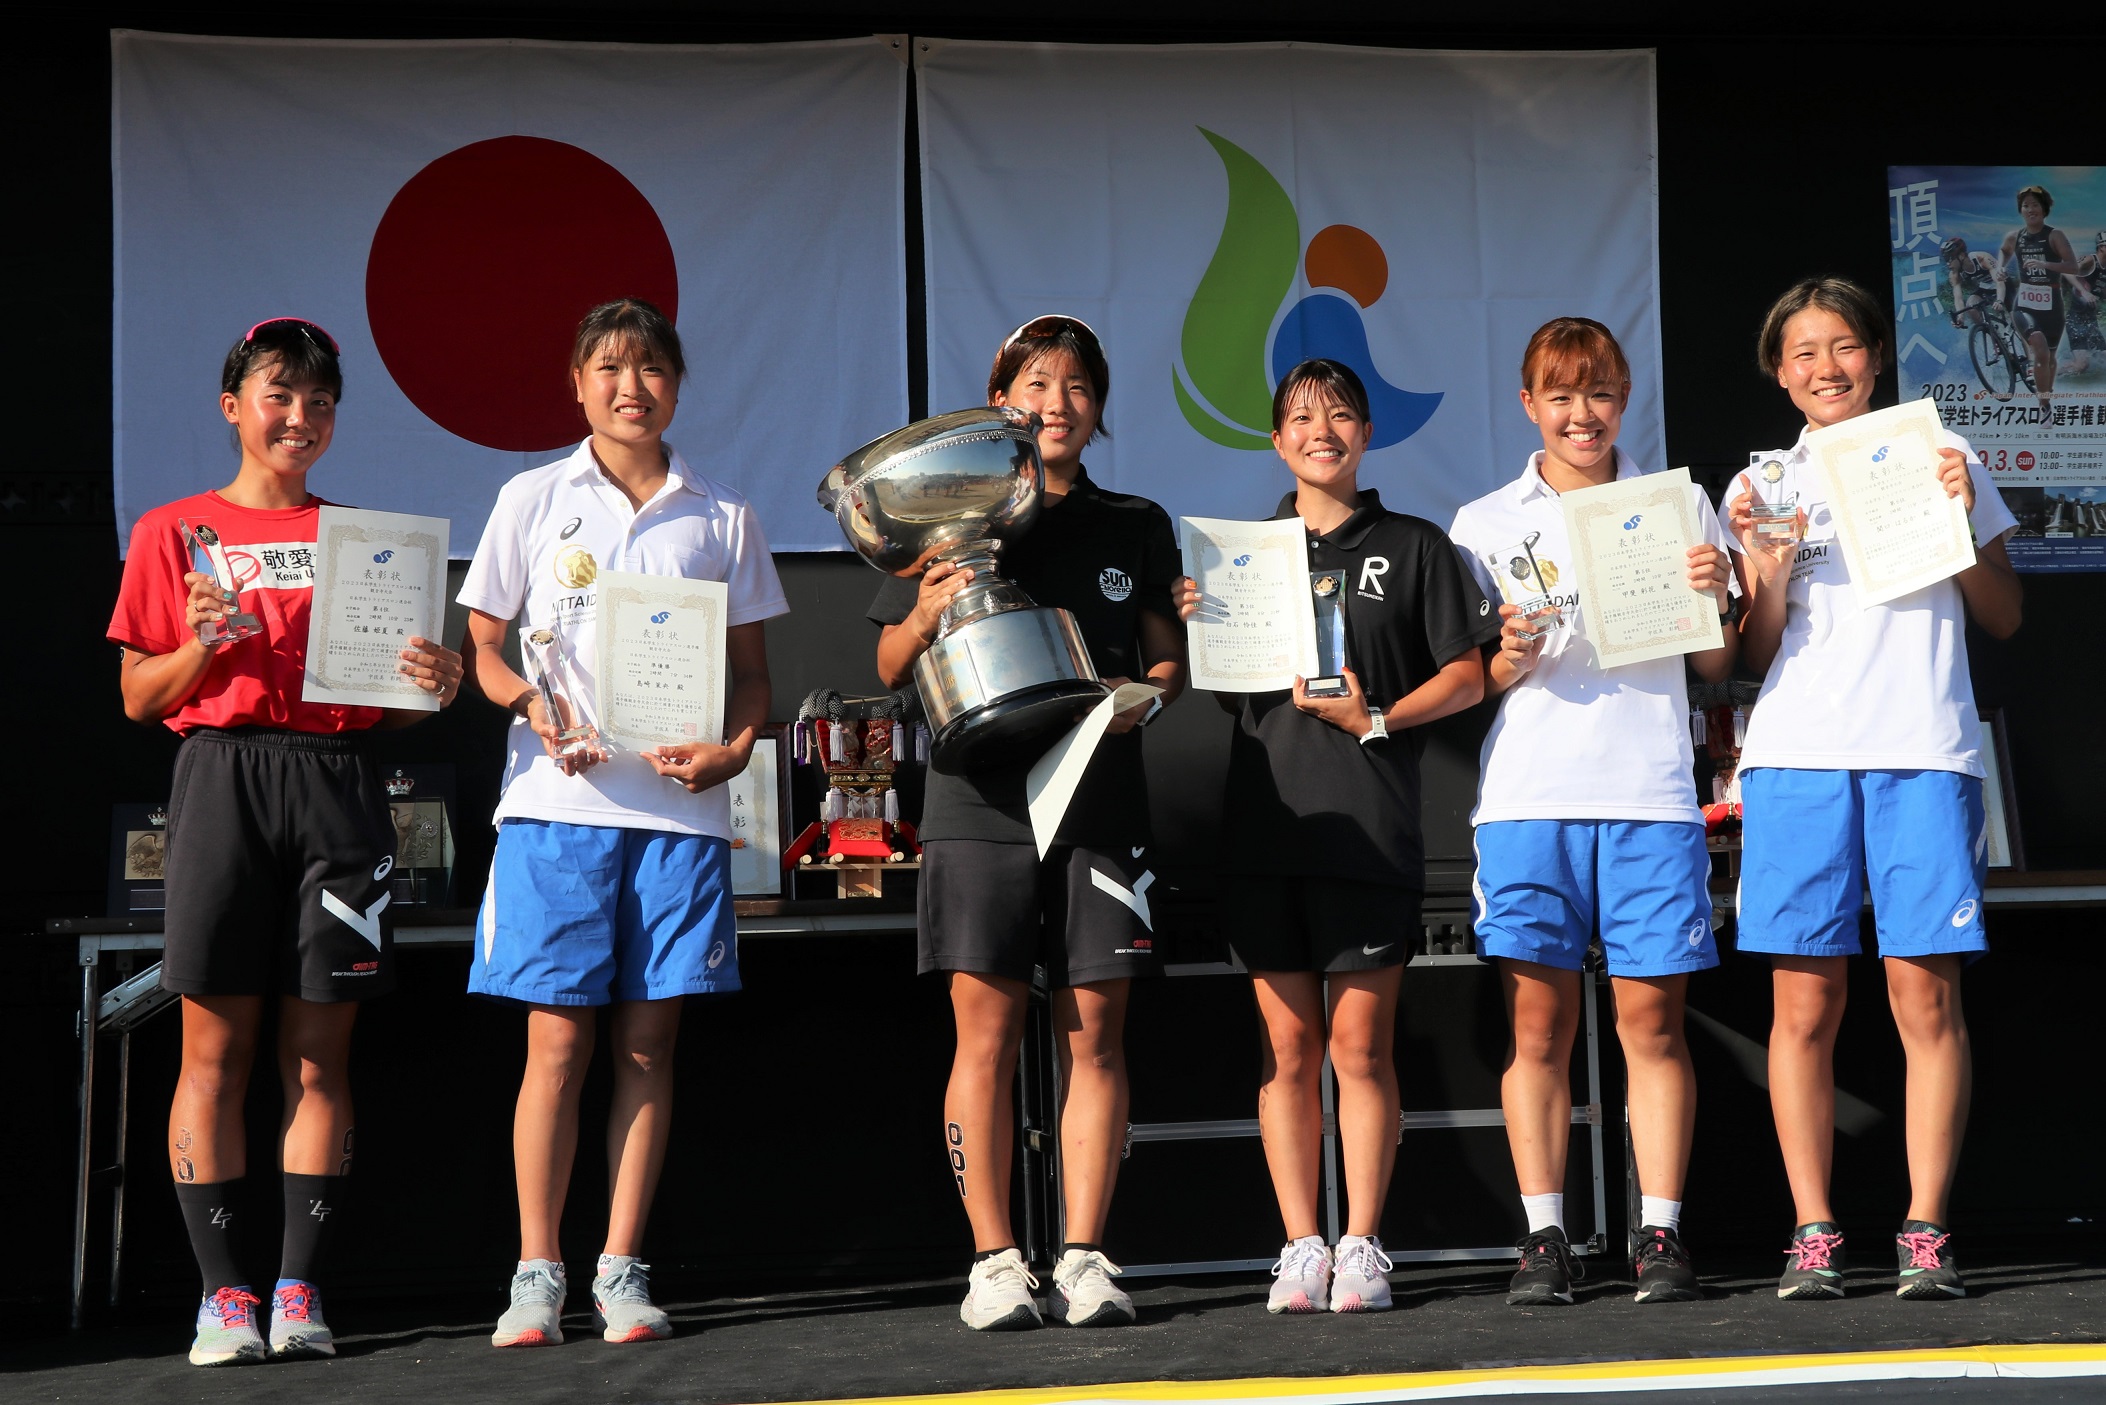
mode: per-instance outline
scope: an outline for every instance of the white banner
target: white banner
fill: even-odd
[[[1269,445],[1269,396],[1280,372],[1308,354],[1353,364],[1369,386],[1375,442],[1360,475],[1391,506],[1448,525],[1457,506],[1515,477],[1541,439],[1518,405],[1519,363],[1528,335],[1554,315],[1593,316],[1615,331],[1633,364],[1633,391],[1620,442],[1645,467],[1663,467],[1651,52],[1434,53],[1297,45],[1106,47],[917,41],[924,185],[931,411],[980,404],[997,343],[1026,317],[1054,311],[1082,317],[1102,334],[1114,376],[1107,417],[1114,433],[1086,457],[1099,484],[1153,498],[1174,516],[1265,517],[1292,482]]]
[[[391,42],[193,38],[121,32],[112,34],[115,489],[120,548],[146,508],[231,481],[238,457],[216,403],[222,356],[252,322],[293,313],[324,325],[342,344],[347,385],[333,446],[314,477],[315,492],[354,505],[452,518],[454,550],[472,552],[501,483],[522,469],[558,458],[586,434],[566,374],[573,330],[590,304],[632,294],[676,307],[690,372],[670,439],[701,470],[747,494],[776,549],[839,548],[839,531],[812,501],[818,478],[842,453],[906,421],[903,169],[906,67],[890,39],[714,47],[549,44],[510,40]]]

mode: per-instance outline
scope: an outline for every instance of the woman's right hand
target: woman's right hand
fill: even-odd
[[[1523,612],[1515,604],[1503,603],[1498,607],[1502,625],[1499,640],[1500,655],[1516,677],[1524,676],[1533,668],[1540,654],[1546,632],[1529,635],[1520,628]]]
[[[223,621],[230,603],[227,593],[211,574],[192,571],[182,577],[189,591],[185,612],[185,625],[195,634],[204,624]]]
[[[1798,512],[1797,532],[1791,537],[1757,535],[1752,516],[1753,490],[1749,478],[1744,474],[1739,479],[1740,491],[1731,501],[1728,508],[1728,528],[1743,545],[1743,554],[1753,570],[1758,585],[1769,587],[1776,586],[1788,574],[1806,527],[1804,511]]]
[[[574,715],[569,704],[559,695],[554,696],[559,717],[552,720],[549,716],[538,692],[529,700],[526,716],[531,728],[542,740],[547,754],[566,776],[574,776],[607,758],[607,753],[598,743],[596,735],[583,746],[565,755],[560,733],[571,724]]]
[[[905,624],[924,641],[932,642],[941,626],[943,613],[957,594],[973,579],[974,572],[948,561],[937,561],[926,570],[918,587],[917,601]]]

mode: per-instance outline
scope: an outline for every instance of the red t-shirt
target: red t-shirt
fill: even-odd
[[[219,646],[195,691],[164,722],[185,736],[195,728],[256,725],[309,733],[336,734],[372,728],[381,718],[380,708],[303,701],[302,694],[314,574],[312,560],[321,498],[301,508],[264,510],[241,507],[210,491],[154,509],[137,521],[107,638],[121,646],[150,656],[172,653],[192,635],[184,621],[188,591],[182,576],[192,568],[177,520],[210,524],[224,544],[244,610],[261,620],[262,634]]]

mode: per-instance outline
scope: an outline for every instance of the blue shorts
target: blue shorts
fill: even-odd
[[[1863,893],[1869,884],[1880,954],[1901,957],[1986,951],[1982,905],[1987,849],[1982,780],[1958,772],[1806,770],[1764,767],[1743,772],[1744,850],[1740,888],[1739,950],[1777,955],[1838,956],[1858,954]]]
[[[593,1005],[740,990],[728,841],[707,836],[512,818],[501,824],[491,874],[478,919],[476,960],[472,963],[468,992],[546,1005]]]
[[[1578,970],[1598,922],[1611,976],[1664,978],[1718,965],[1708,889],[1710,866],[1703,823],[1666,821],[1518,820],[1483,823],[1474,831],[1478,866],[1473,886],[1475,934],[1481,955]]]

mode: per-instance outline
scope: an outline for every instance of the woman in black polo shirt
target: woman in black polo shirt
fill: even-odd
[[[1378,1229],[1395,1157],[1399,1097],[1392,1047],[1400,976],[1416,939],[1424,884],[1417,727],[1477,704],[1484,689],[1479,646],[1497,636],[1497,620],[1445,534],[1429,521],[1389,511],[1356,478],[1371,431],[1365,387],[1349,366],[1317,358],[1298,365],[1279,382],[1273,405],[1273,443],[1296,483],[1273,516],[1304,523],[1311,570],[1335,574],[1344,604],[1347,694],[1311,698],[1300,679],[1291,692],[1216,696],[1237,715],[1226,790],[1225,832],[1237,836],[1237,870],[1224,878],[1221,908],[1232,944],[1252,976],[1265,1036],[1258,1111],[1264,1145],[1287,1235],[1267,1307],[1273,1313],[1378,1311],[1392,1305]],[[1333,1064],[1349,1211],[1348,1232],[1328,1247],[1318,1231],[1322,1112],[1319,1080],[1327,1048]],[[1180,614],[1188,620],[1200,604],[1196,586],[1186,577],[1177,585]]]
[[[1047,1303],[1050,1314],[1073,1325],[1121,1325],[1134,1320],[1132,1302],[1110,1279],[1119,1272],[1099,1247],[1124,1141],[1128,1101],[1122,1034],[1130,977],[1159,973],[1148,906],[1148,802],[1138,729],[1184,686],[1184,643],[1169,593],[1180,567],[1170,519],[1155,503],[1097,488],[1082,465],[1082,449],[1100,432],[1110,373],[1097,336],[1078,319],[1051,315],[1027,322],[1001,344],[988,380],[988,403],[1037,412],[1046,505],[1033,529],[1005,545],[1001,572],[1041,605],[1069,609],[1105,682],[1147,681],[1164,689],[1161,698],[1115,716],[1043,861],[1037,853],[1025,800],[1026,765],[959,776],[931,771],[920,834],[924,844],[919,920],[919,970],[944,974],[954,1007],[958,1047],[945,1099],[946,1151],[973,1230],[977,1255],[960,1317],[976,1330],[1038,1327],[1030,1273],[1011,1229],[1008,1200],[1014,1131],[1011,1087],[1034,967],[1045,966],[1060,1043],[1062,1164],[1067,1234]],[[902,687],[936,633],[943,609],[972,573],[939,562],[918,582],[888,578],[868,613],[880,626],[878,670],[887,687]]]

